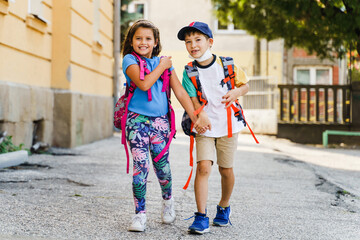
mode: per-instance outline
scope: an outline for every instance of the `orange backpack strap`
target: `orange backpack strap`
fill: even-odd
[[[198,115],[207,103],[208,102],[203,96],[202,92],[202,88],[201,83],[199,79],[199,73],[196,66],[193,62],[189,62],[185,68],[187,74],[189,78],[192,82],[196,90],[198,99],[199,99],[200,103],[202,103],[202,106],[193,113],[196,115]]]
[[[224,70],[225,79],[220,83],[223,87],[225,83],[228,87],[228,91],[235,88],[235,78],[236,74],[235,71],[235,67],[233,58],[229,57],[218,57],[221,59]],[[228,126],[228,135],[229,139],[232,135],[231,109],[232,110],[234,111],[234,115],[240,122],[242,118],[248,128],[254,139],[256,143],[259,143],[254,133],[248,123],[246,122],[244,114],[240,104],[237,99],[235,102],[237,106],[234,106],[234,104],[227,108],[227,114],[228,120],[227,118]]]
[[[198,99],[202,105],[200,108],[194,111],[194,115],[198,115],[202,110],[208,102],[203,96],[202,93],[202,89],[201,84],[199,78],[199,74],[197,68],[192,61],[185,66],[185,68],[187,75],[192,82],[196,90]],[[191,171],[186,183],[183,188],[185,190],[187,189],[190,183],[192,177],[193,169],[193,153],[195,138],[195,134],[190,134],[190,162],[189,164],[191,168]],[[190,133],[192,131],[194,124],[195,123],[191,123]]]
[[[223,86],[226,84],[228,88],[228,90],[234,89],[235,87],[235,78],[236,74],[235,71],[234,60],[230,57],[223,57],[219,56],[220,60],[221,59],[224,71],[225,78],[221,81],[221,85]]]

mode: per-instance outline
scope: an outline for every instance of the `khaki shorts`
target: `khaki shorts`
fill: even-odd
[[[220,167],[227,168],[233,168],[234,157],[237,147],[238,133],[234,133],[230,139],[226,136],[221,137],[217,138],[209,137],[197,134],[195,138],[196,142],[196,148],[197,162],[204,160],[210,160],[214,163],[215,157],[215,149],[216,151],[217,159],[217,163]]]

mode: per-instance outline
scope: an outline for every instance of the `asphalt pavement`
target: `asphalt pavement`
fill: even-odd
[[[143,233],[135,233],[127,231],[134,209],[131,186],[131,174],[126,174],[126,159],[124,149],[120,144],[120,137],[117,133],[113,137],[72,149],[52,149],[53,154],[39,154],[30,156],[27,164],[17,167],[0,170],[0,239],[18,240],[61,239],[216,239],[360,239],[360,150],[335,148],[325,149],[321,146],[315,146],[296,144],[284,139],[261,135],[257,136],[261,144],[256,144],[249,134],[240,134],[234,169],[236,182],[231,201],[232,214],[231,218],[232,226],[220,228],[211,226],[210,233],[203,235],[189,235],[186,230],[193,220],[184,220],[191,217],[196,209],[193,185],[194,175],[187,191],[182,189],[190,172],[189,161],[189,138],[179,132],[170,149],[171,166],[173,175],[173,191],[176,207],[177,219],[172,225],[161,224],[161,197],[160,188],[153,171],[150,172],[147,193],[147,230]],[[211,221],[216,213],[216,205],[220,198],[220,176],[215,163],[209,181],[208,215]]]

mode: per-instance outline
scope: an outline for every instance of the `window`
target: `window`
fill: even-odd
[[[134,1],[129,4],[127,9],[129,13],[136,13],[138,19],[147,19],[146,3],[139,2],[135,1]]]
[[[332,83],[332,68],[330,67],[303,67],[299,66],[294,68],[294,83],[296,84],[309,85],[331,85]]]
[[[93,31],[93,36],[94,42],[101,45],[100,40],[100,0],[94,0],[93,2],[94,10],[94,14]]]
[[[237,24],[232,23],[227,25],[221,24],[219,20],[216,20],[215,23],[215,31],[216,33],[237,34],[245,34],[246,32],[246,31],[241,29]]]
[[[46,23],[47,22],[43,17],[43,7],[42,0],[28,0],[28,8],[29,14],[33,15],[33,16],[42,21]]]
[[[26,17],[26,23],[27,27],[28,27],[41,33],[41,34],[45,34],[47,31],[47,25],[48,23],[46,19],[44,19],[43,14],[43,1],[41,0],[28,0],[28,13],[29,13]]]

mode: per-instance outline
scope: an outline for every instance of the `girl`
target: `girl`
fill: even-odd
[[[131,80],[137,86],[128,106],[128,115],[126,125],[126,133],[127,139],[133,158],[133,181],[132,185],[135,205],[135,215],[133,216],[129,231],[144,231],[146,226],[146,211],[145,207],[146,185],[150,166],[149,155],[154,159],[162,150],[169,140],[170,132],[169,120],[167,116],[168,110],[168,103],[166,93],[162,91],[163,82],[160,78],[161,74],[167,69],[171,70],[170,86],[174,92],[176,97],[185,109],[194,123],[197,120],[193,113],[194,109],[193,105],[187,93],[180,83],[172,65],[171,57],[158,57],[161,50],[159,31],[157,27],[152,23],[146,20],[137,20],[129,29],[124,41],[122,52],[123,56],[123,71],[129,86]],[[169,161],[169,150],[156,162],[153,161],[153,166],[161,187],[163,200],[161,217],[163,223],[171,223],[175,220],[174,201],[172,195],[172,180]],[[136,58],[132,53],[134,52],[140,56],[145,58],[147,67],[150,71],[145,77],[143,81],[140,78],[140,68]],[[152,98],[149,102],[147,90],[151,89],[151,94]]]

